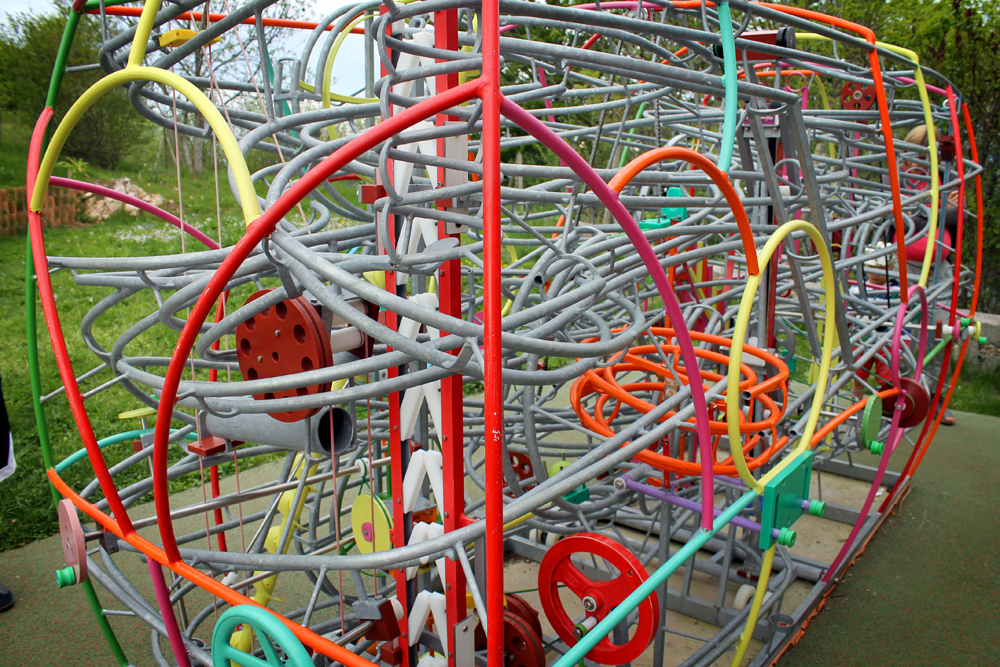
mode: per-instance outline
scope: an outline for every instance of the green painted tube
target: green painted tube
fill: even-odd
[[[924,365],[928,364],[934,357],[942,351],[947,344],[951,341],[952,337],[949,335],[943,338],[925,357],[923,361]]]
[[[25,286],[27,343],[28,351],[29,377],[32,394],[32,401],[43,460],[46,469],[53,468],[54,462],[44,411],[41,402],[42,397],[38,358],[36,298],[35,278],[31,243],[29,235],[26,245],[26,275]],[[62,497],[50,482],[49,487],[53,498],[53,502],[57,504]]]
[[[30,233],[26,240],[25,314],[30,382],[32,393],[32,401],[44,464],[48,470],[54,466],[54,460],[43,407],[41,401],[42,397],[37,336],[36,285]],[[46,98],[46,106],[54,109],[57,102],[71,47],[79,24],[80,14],[70,11],[57,54]],[[120,667],[128,667],[129,663],[104,613],[91,582],[87,579],[82,585],[102,632]],[[58,503],[62,497],[50,483],[54,502]]]
[[[44,464],[47,469],[53,467],[54,461],[41,398],[42,394],[39,367],[37,336],[36,286],[30,233],[26,240],[25,318],[27,339],[30,386],[32,390],[32,401]],[[46,99],[46,106],[54,108],[57,101],[70,50],[79,23],[80,15],[75,12],[70,12],[58,50]],[[57,504],[61,497],[54,487],[50,485],[53,501]]]
[[[724,122],[720,147],[718,165],[720,169],[728,174],[731,168],[736,132],[736,126],[738,111],[738,77],[734,35],[732,31],[732,22],[730,9],[727,0],[718,4],[718,13],[720,22],[724,67],[723,75],[725,88],[724,113]]]
[[[53,467],[54,461],[44,412],[41,402],[41,388],[37,336],[36,287],[30,233],[26,240],[25,318],[27,339],[30,386],[32,390],[32,401],[44,464],[47,469]],[[75,12],[70,12],[58,50],[46,99],[46,106],[54,108],[57,101],[70,50],[79,23],[80,15]],[[54,503],[58,503],[61,497],[54,487],[49,484]]]
[[[623,168],[627,164],[630,150],[629,146],[625,146],[623,149],[622,156],[619,163],[619,169]],[[643,101],[640,105],[634,119],[637,120],[642,116],[647,107],[647,103]],[[628,133],[633,136],[636,132],[636,128],[632,128]]]
[[[58,98],[70,51],[80,19],[80,14],[70,11],[57,54],[46,100],[46,106],[54,108]]]
[[[570,667],[580,662],[588,652],[610,633],[633,610],[646,599],[684,563],[696,553],[715,534],[758,497],[756,491],[748,491],[716,518],[711,531],[700,530],[679,551],[660,567],[616,608],[612,611],[556,662],[554,667]]]
[[[129,663],[105,615],[98,599],[92,583],[88,579],[81,583],[91,607],[91,608],[112,651],[120,667],[128,667]]]

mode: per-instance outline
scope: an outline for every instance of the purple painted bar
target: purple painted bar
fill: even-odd
[[[633,480],[630,475],[626,474],[621,477],[625,482],[626,486],[629,490],[636,491],[653,498],[693,511],[700,512],[702,507],[696,502]],[[758,533],[762,530],[760,524],[746,518],[738,516],[731,520],[732,525]],[[772,529],[773,536],[776,540],[780,533],[779,529]],[[713,512],[716,517],[722,514],[722,510],[714,509]]]

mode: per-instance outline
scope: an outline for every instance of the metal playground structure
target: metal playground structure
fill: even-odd
[[[49,97],[32,136],[27,179],[31,207],[27,311],[35,406],[68,560],[59,584],[82,584],[119,665],[130,665],[106,618],[114,613],[148,624],[158,665],[324,665],[410,667],[769,664],[786,649],[910,483],[939,425],[970,340],[975,337],[981,249],[982,197],[972,122],[960,91],[906,50],[882,42],[867,28],[809,10],[747,0],[613,0],[568,6],[518,0],[372,0],[346,4],[314,24],[268,19],[270,0],[236,3],[77,0],[70,13]],[[136,112],[173,134],[204,138],[219,153],[221,198],[236,198],[246,223],[239,242],[227,248],[173,214],[106,188],[52,175],[65,140],[102,96],[124,86]],[[54,184],[121,199],[177,227],[184,252],[163,256],[48,257],[40,209]],[[105,75],[56,123],[51,122],[75,28],[84,14],[134,18],[127,30],[106,31],[98,62]],[[94,358],[85,369],[71,364],[50,277],[63,270],[94,299],[78,333]],[[254,54],[264,75],[226,78],[182,76],[184,60],[207,56],[220,39]],[[107,392],[129,392],[142,427],[98,441],[87,410]],[[69,401],[84,446],[75,456],[53,462],[44,422],[48,401]],[[330,90],[347,35],[364,34],[365,89],[348,96]],[[40,301],[65,391],[42,396],[35,336],[35,301]],[[273,26],[302,30],[307,39],[295,56],[271,59],[263,32]],[[96,333],[128,303],[149,307],[110,339]],[[168,492],[171,479],[197,477],[203,494],[181,503]],[[86,488],[71,488],[60,476],[68,467],[89,465],[95,475]],[[258,459],[271,478],[240,484],[240,468]],[[101,449],[133,444],[136,451],[109,469]],[[152,494],[155,512],[139,519],[131,505]],[[513,564],[531,576],[524,590],[512,588]],[[267,156],[267,166],[250,171],[250,154]],[[926,125],[926,141],[902,139]]]

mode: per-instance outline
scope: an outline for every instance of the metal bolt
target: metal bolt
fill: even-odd
[[[259,356],[258,355],[257,360],[259,363],[263,361],[263,356]]]
[[[585,596],[582,601],[584,609],[589,612],[596,611],[597,607],[597,601],[591,596]]]
[[[275,337],[280,337],[280,330],[275,330],[274,333]]]

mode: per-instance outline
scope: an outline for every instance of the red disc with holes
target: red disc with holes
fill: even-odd
[[[858,82],[849,82],[842,87],[841,97],[842,107],[846,110],[867,110],[871,108],[877,100],[875,86],[866,86]]]
[[[541,562],[538,577],[541,603],[547,618],[561,639],[570,646],[575,644],[573,616],[565,608],[559,594],[559,587],[564,586],[582,602],[587,617],[601,621],[647,579],[647,572],[641,563],[626,547],[605,536],[589,533],[580,533],[561,540],[549,549]],[[623,644],[613,644],[610,635],[601,639],[585,657],[600,664],[619,665],[636,660],[648,646],[654,635],[659,619],[658,595],[654,592],[637,606],[638,617],[633,637]],[[579,563],[591,566],[591,556],[602,557],[618,574],[608,574],[608,579],[592,578],[585,574],[573,560],[574,555],[579,555]]]
[[[906,393],[902,399],[904,403],[899,426],[903,428],[911,428],[923,422],[930,409],[930,397],[926,389],[917,381],[908,377],[901,377],[900,386]],[[883,414],[890,418],[895,410],[896,400],[888,400],[883,403]],[[892,384],[885,384],[882,389],[891,388]]]
[[[539,638],[542,637],[542,629],[538,614],[525,599],[518,595],[513,593],[506,593],[505,596],[506,607],[505,611],[513,614],[519,617],[524,621],[532,628]]]
[[[505,610],[503,615],[504,631],[504,667],[545,667],[545,654],[540,634],[536,633],[532,626],[518,615]],[[476,627],[474,638],[476,651],[486,651],[486,637],[481,624]]]
[[[525,453],[511,453],[509,457],[513,469],[515,473],[521,481],[534,477],[534,470],[529,456]],[[532,489],[537,485],[537,481],[526,485],[522,483],[521,487],[523,491],[528,491]]]
[[[236,327],[237,352],[242,377],[247,381],[295,374],[332,365],[333,357],[330,342],[321,319],[313,306],[303,296],[281,302],[248,319]],[[263,394],[253,394],[257,400],[303,396],[325,392],[330,389],[330,382]],[[316,414],[320,408],[287,412],[271,413],[271,417],[283,422],[294,422]],[[262,290],[252,295],[245,303],[250,303],[272,290]]]

